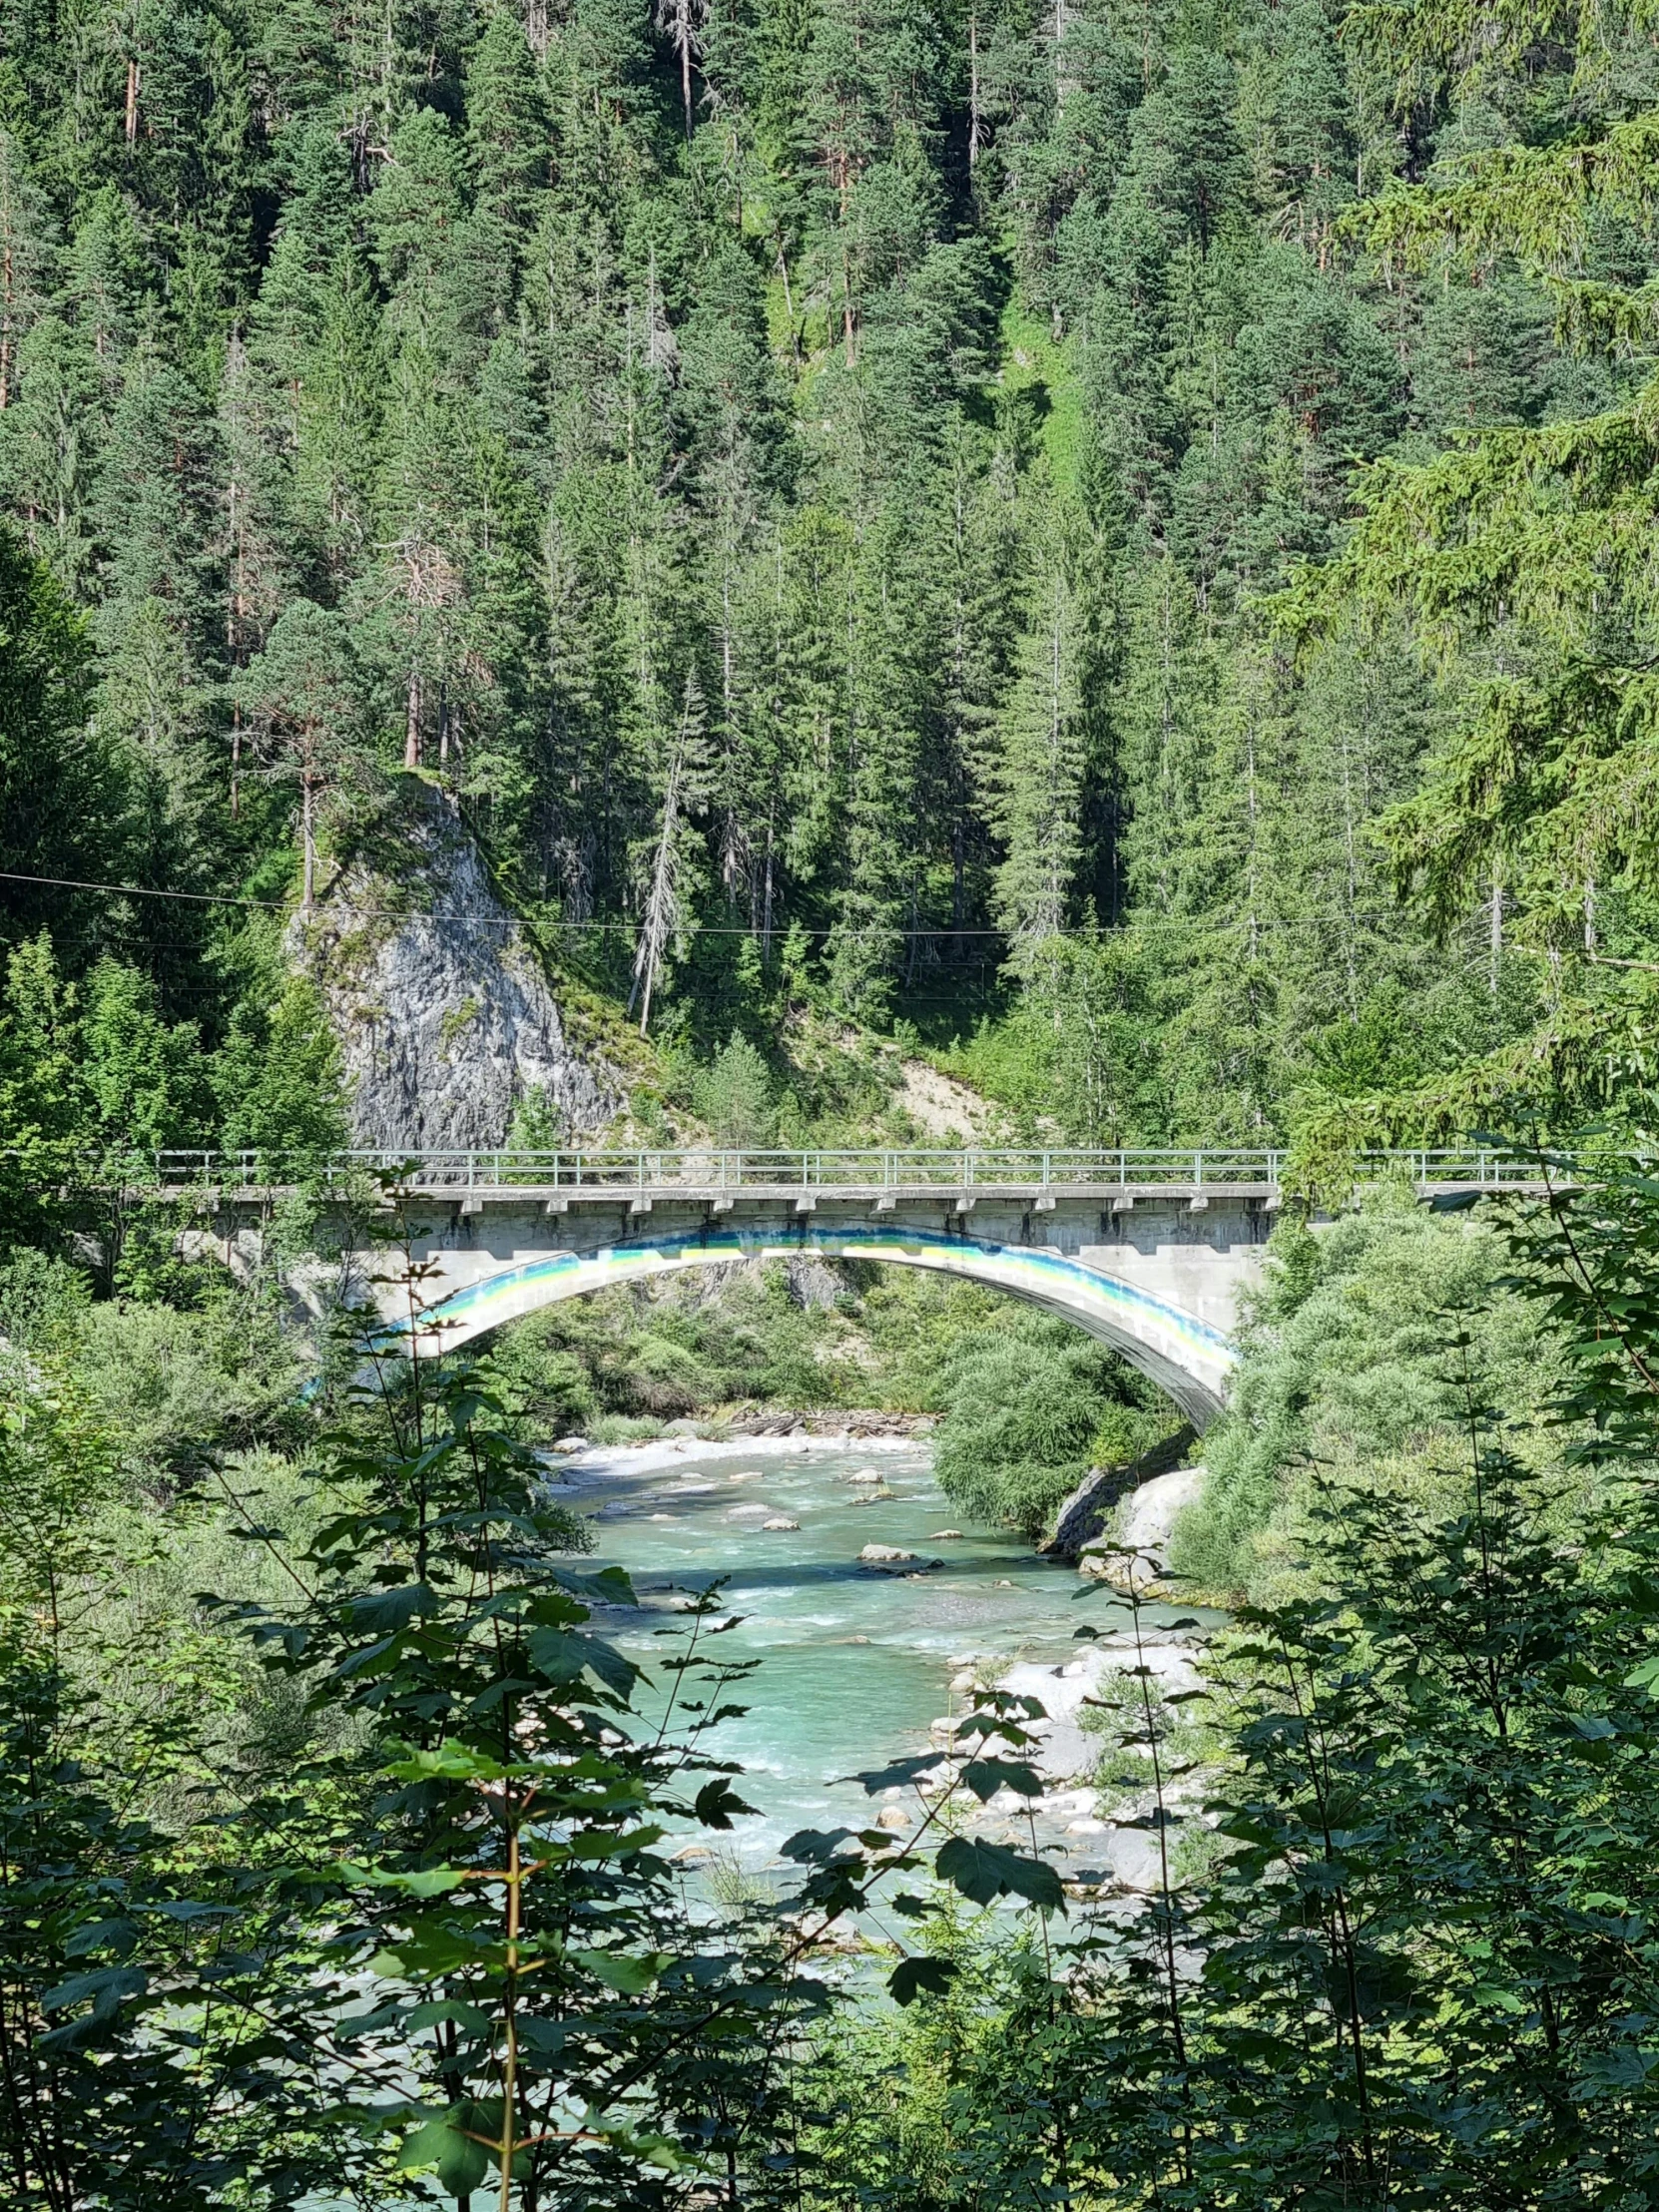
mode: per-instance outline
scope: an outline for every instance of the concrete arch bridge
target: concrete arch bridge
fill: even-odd
[[[985,1283],[1077,1324],[1155,1380],[1201,1430],[1224,1402],[1241,1296],[1258,1281],[1273,1217],[1282,1202],[1283,1154],[1270,1150],[700,1151],[341,1154],[326,1172],[343,1197],[389,1175],[405,1205],[422,1304],[412,1323],[397,1287],[377,1289],[387,1339],[414,1333],[429,1348],[450,1350],[541,1306],[612,1286],[736,1259],[811,1254],[914,1267]],[[1491,1152],[1379,1153],[1361,1162],[1362,1178],[1395,1180],[1425,1198],[1532,1188],[1524,1165]],[[172,1156],[162,1165],[163,1184],[212,1183],[222,1213],[259,1199],[259,1166],[251,1157]]]

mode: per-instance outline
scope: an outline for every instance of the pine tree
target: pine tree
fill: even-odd
[[[302,865],[301,908],[307,911],[315,901],[318,838],[330,804],[366,782],[368,774],[363,683],[342,617],[297,597],[278,615],[264,649],[237,681],[237,697],[272,778],[296,785]]]
[[[403,767],[412,773],[424,765],[428,732],[435,734],[439,756],[447,764],[449,737],[448,708],[462,658],[468,594],[466,538],[457,503],[457,410],[444,404],[435,388],[430,358],[420,349],[405,346],[397,362],[395,397],[387,430],[387,466],[376,506],[377,556],[363,583],[361,641],[371,658],[379,662],[398,705]]]
[[[1047,488],[1037,493],[1028,525],[1034,561],[1016,666],[988,768],[987,811],[1004,852],[993,876],[993,909],[1008,941],[1008,966],[1022,981],[1032,981],[1070,918],[1083,854],[1081,805],[1085,764],[1082,682],[1087,614],[1078,570],[1084,553],[1074,519]]]
[[[14,938],[47,922],[92,919],[64,879],[120,879],[129,859],[125,840],[127,795],[115,752],[101,728],[85,729],[92,679],[92,656],[85,624],[46,565],[30,557],[7,529],[0,528],[0,839],[11,874],[51,880],[0,883],[0,909]]]
[[[280,416],[238,333],[231,334],[220,391],[218,428],[224,487],[223,532],[226,617],[224,661],[229,672],[241,671],[263,644],[285,597],[295,586],[299,567],[296,524],[291,505],[291,481],[281,450]],[[242,742],[240,705],[233,702],[230,777],[231,812],[239,812]]]
[[[922,916],[929,840],[921,810],[923,764],[927,747],[933,615],[910,512],[896,502],[883,509],[864,532],[852,577],[847,648],[844,793],[835,915],[824,953],[830,987],[838,1003],[861,1019],[886,1016]]]
[[[16,137],[0,124],[0,414],[9,407],[17,393],[20,349],[45,306],[55,266],[53,225],[46,199],[34,178]]]
[[[467,250],[473,280],[485,294],[471,304],[471,319],[492,338],[508,327],[516,300],[524,244],[536,231],[550,175],[550,123],[529,42],[513,12],[502,7],[490,15],[469,64],[467,75],[467,148],[473,180],[473,202]]]

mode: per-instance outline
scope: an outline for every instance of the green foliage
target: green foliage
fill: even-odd
[[[1517,1460],[1486,1399],[1511,1324],[1482,1330],[1479,1298],[1437,1330],[1444,1429],[1436,1487],[1402,1494],[1382,1453],[1318,1473],[1303,1522],[1304,1572],[1295,1594],[1242,1608],[1208,1661],[1201,1690],[1161,1697],[1149,1664],[1142,1600],[1131,1600],[1131,1653],[1103,1693],[1137,1824],[1159,1839],[1159,1876],[1149,1898],[1078,1913],[1053,1947],[989,1942],[944,1912],[923,1926],[923,1940],[955,1969],[942,1997],[838,2039],[819,2060],[826,2122],[809,2144],[814,2204],[834,2205],[856,2180],[878,2204],[914,2211],[960,2199],[1032,2206],[1060,2195],[1106,2208],[1159,2201],[1268,2207],[1311,2200],[1467,2207],[1571,2204],[1593,2168],[1612,2202],[1642,2202],[1653,2121],[1649,2032],[1659,1960],[1648,1935],[1652,1906],[1654,1599],[1652,1301],[1642,1292],[1655,1203],[1648,1179],[1614,1171],[1492,1242],[1556,1329],[1555,1403],[1572,1450],[1609,1463],[1614,1486],[1591,1496]],[[1180,1737],[1210,1758],[1203,1785],[1216,1832],[1200,1844]],[[1307,1265],[1276,1294],[1292,1319],[1314,1308],[1328,1288]]]
[[[1514,1425],[1514,1449],[1535,1455],[1544,1448],[1540,1414],[1556,1371],[1550,1349],[1526,1300],[1496,1288],[1510,1266],[1502,1235],[1473,1216],[1436,1217],[1407,1200],[1383,1197],[1316,1232],[1293,1219],[1280,1226],[1270,1247],[1267,1282],[1242,1335],[1240,1370],[1225,1413],[1203,1441],[1207,1477],[1201,1496],[1179,1524],[1173,1564],[1212,1592],[1277,1593],[1309,1542],[1306,1515],[1321,1486],[1365,1467],[1404,1497],[1433,1498],[1465,1417],[1460,1385],[1447,1369],[1447,1333],[1467,1332],[1487,1388]]]
[[[92,658],[84,623],[46,565],[29,557],[9,530],[0,531],[0,843],[10,871],[31,876],[96,878],[122,865],[124,798],[118,761],[102,737],[84,728]],[[17,929],[84,911],[68,885],[0,883],[0,909]]]
[[[303,1432],[295,1401],[311,1366],[303,1344],[283,1340],[265,1301],[221,1288],[193,1311],[134,1301],[99,1302],[80,1314],[67,1350],[80,1386],[121,1441],[122,1460],[130,1479],[159,1488],[189,1482],[219,1453]]]
[[[719,1144],[734,1147],[764,1147],[774,1139],[776,1114],[771,1073],[759,1050],[746,1038],[736,1032],[717,1058],[693,1080],[692,1099],[694,1109]]]
[[[1487,42],[1463,99],[1433,9],[1356,43],[1313,1],[1213,20],[1009,12],[917,24],[830,7],[724,22],[686,0],[654,27],[607,12],[542,23],[465,0],[432,23],[337,21],[181,16],[85,60],[44,17],[5,39],[0,187],[0,496],[28,553],[12,553],[18,846],[32,871],[226,898],[326,890],[326,865],[384,837],[410,782],[442,789],[572,974],[668,1045],[678,1105],[746,1140],[868,1134],[877,1086],[817,1081],[813,1025],[909,1023],[985,1082],[1023,1130],[1075,1141],[1249,1143],[1323,1126],[1445,1130],[1511,1082],[1542,1035],[1551,1072],[1582,1093],[1640,1072],[1600,1052],[1595,1007],[1638,1019],[1648,908],[1641,833],[1641,372],[1616,351],[1575,362],[1550,339],[1550,283],[1572,328],[1637,344],[1650,283],[1641,120],[1587,61]],[[218,906],[35,887],[5,893],[77,985],[104,954],[150,976],[164,1027],[194,1023],[217,1080],[171,1121],[261,1151],[322,1141],[334,1078],[276,974],[252,972]],[[1318,649],[1294,656],[1271,606],[1300,565]],[[1402,152],[1383,49],[1446,63],[1401,97],[1414,119]],[[1556,142],[1568,111],[1598,149],[1587,167]],[[251,1072],[262,1053],[293,1071],[266,1097]]]
[[[219,1500],[175,1532],[176,1558],[138,1557],[118,1448],[81,1396],[12,1355],[0,1431],[0,1717],[9,1750],[0,1807],[5,2058],[34,2094],[0,2101],[0,2145],[20,2203],[52,2206],[92,2192],[135,2207],[160,2182],[171,2203],[279,2205],[324,2185],[388,2207],[420,2200],[425,2174],[461,2196],[493,2181],[529,2204],[631,2207],[716,2175],[774,2172],[797,2132],[786,2052],[830,1997],[800,1963],[888,1877],[926,1871],[975,1901],[1009,1894],[1051,1911],[1064,1901],[1040,1858],[950,1834],[955,1789],[1038,1788],[1027,1764],[1034,1701],[987,1696],[946,1761],[953,1781],[907,1849],[884,1831],[797,1835],[786,1852],[807,1874],[788,1903],[692,1910],[661,1845],[668,1821],[727,1831],[749,1812],[711,1737],[749,1668],[699,1649],[707,1603],[649,1677],[593,1627],[592,1612],[631,1601],[625,1577],[579,1570],[586,1529],[544,1501],[541,1464],[469,1372],[398,1368],[324,1439],[310,1481],[258,1454],[223,1467]],[[939,1962],[917,1953],[891,1976],[903,2002],[942,1984]],[[180,1607],[186,1572],[229,1567],[231,1593]],[[250,1657],[273,1685],[265,1710],[248,1694]],[[124,1803],[116,1787],[122,1754],[136,1763]]]
[[[76,1173],[85,1137],[85,1101],[81,1086],[75,992],[60,979],[49,936],[44,931],[8,955],[4,1003],[0,1003],[0,1123],[7,1137],[0,1159],[0,1235],[39,1234],[52,1211],[48,1193],[54,1184]]]
[[[209,1075],[220,1109],[220,1134],[225,1147],[259,1152],[277,1166],[283,1179],[304,1178],[309,1162],[344,1148],[347,1136],[343,1077],[339,1049],[314,986],[303,977],[273,973],[274,961],[259,960],[258,973],[241,994]]]
[[[1133,1458],[1176,1424],[1162,1395],[1114,1355],[1062,1324],[1021,1312],[1004,1315],[993,1330],[960,1337],[940,1365],[933,1391],[945,1414],[938,1432],[935,1466],[942,1489],[969,1514],[988,1524],[1012,1526],[1033,1539],[1043,1534],[1057,1506],[1100,1455],[1108,1463]]]

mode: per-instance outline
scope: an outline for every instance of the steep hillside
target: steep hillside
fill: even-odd
[[[1314,0],[1198,12],[955,0],[931,15],[864,0],[715,0],[666,11],[392,3],[375,29],[286,0],[151,0],[84,39],[32,0],[0,23],[0,451],[4,927],[13,946],[47,926],[66,979],[113,961],[211,1056],[272,1027],[282,988],[247,917],[368,881],[408,792],[443,791],[596,1036],[630,1024],[679,1067],[708,1068],[738,1034],[774,1066],[780,1099],[802,1024],[910,1038],[1024,1126],[1082,1140],[1255,1141],[1323,1116],[1423,1134],[1499,1113],[1517,1079],[1590,1095],[1635,1062],[1598,1044],[1641,1016],[1649,904],[1642,753],[1643,477],[1579,468],[1567,426],[1607,418],[1641,441],[1646,208],[1568,165],[1544,237],[1516,199],[1475,218],[1442,188],[1614,125],[1642,99],[1637,61],[1582,71],[1553,47],[1515,73],[1500,43],[1397,96],[1384,30]],[[497,1134],[540,1085],[571,1125],[595,1126],[619,1090],[680,1110],[651,1052],[588,1089],[528,972],[473,988],[496,906],[466,878],[469,948],[410,931],[378,948],[410,997],[409,1038],[366,1042],[389,971],[324,977],[335,1013],[363,985],[346,1039],[360,1133]],[[203,1095],[155,1123],[180,1140],[236,1123]],[[456,1089],[456,1027],[476,998],[477,1095]],[[1465,443],[1527,458],[1482,490]],[[1564,751],[1537,781],[1528,732]]]

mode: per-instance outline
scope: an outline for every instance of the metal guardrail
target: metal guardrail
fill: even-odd
[[[253,1152],[164,1151],[144,1159],[158,1185],[259,1188],[298,1181],[344,1190],[388,1175],[422,1193],[489,1191],[592,1192],[742,1191],[1102,1190],[1229,1187],[1248,1192],[1278,1190],[1288,1154],[1278,1149],[1086,1149],[968,1148],[953,1150],[764,1150],[703,1147],[674,1150],[493,1150],[355,1151],[302,1160]],[[1418,1186],[1490,1189],[1535,1185],[1538,1173],[1530,1161],[1488,1150],[1406,1149],[1359,1155],[1354,1165],[1361,1180],[1400,1179]]]

